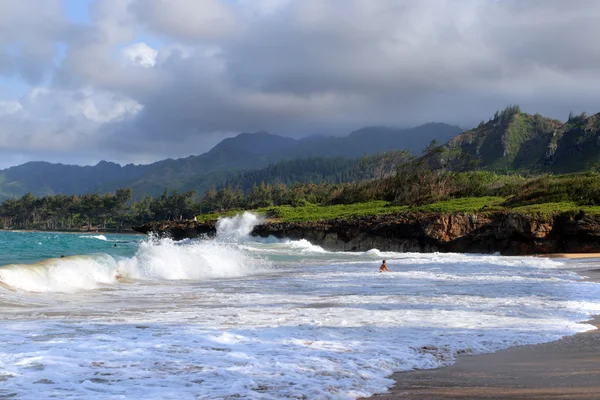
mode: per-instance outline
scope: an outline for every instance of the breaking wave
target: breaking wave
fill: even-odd
[[[158,239],[151,237],[141,242],[135,254],[131,257],[120,257],[102,253],[48,259],[32,264],[13,264],[0,267],[0,283],[12,289],[34,292],[67,292],[96,289],[103,286],[118,283],[119,279],[158,280],[200,280],[220,278],[241,277],[265,270],[269,264],[262,257],[252,256],[236,243],[248,235],[256,224],[261,222],[261,218],[249,212],[235,217],[221,219],[218,224],[217,240],[192,240],[181,242],[175,242],[170,239]],[[104,235],[84,236],[107,241]]]
[[[244,212],[243,214],[239,214],[233,217],[227,218],[220,218],[218,221],[216,226],[217,230],[217,239],[223,241],[228,240],[239,241],[248,238],[254,227],[260,224],[264,221],[264,218],[255,214],[248,212]]]
[[[114,258],[106,254],[86,255],[47,259],[33,264],[13,264],[0,267],[0,282],[12,288],[33,292],[68,292],[95,289],[104,284],[116,283],[117,262]]]
[[[191,280],[201,280],[215,278],[242,277],[264,269],[267,265],[263,259],[251,257],[234,244],[224,243],[212,240],[190,241],[180,244],[169,239],[154,240],[150,239],[141,243],[139,248],[134,257],[120,261],[118,269],[119,273],[125,277],[136,279]]]
[[[82,238],[97,239],[97,240],[108,241],[107,237],[103,235],[83,235],[78,237]]]

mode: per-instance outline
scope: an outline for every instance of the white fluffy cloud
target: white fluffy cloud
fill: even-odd
[[[142,42],[138,42],[133,44],[126,47],[122,50],[122,54],[126,63],[128,63],[146,68],[152,67],[156,64],[156,60],[158,52],[146,44]]]
[[[600,42],[594,39],[600,36],[600,2],[585,0],[506,0],[500,1],[478,0],[320,0],[95,0],[90,7],[91,25],[80,26],[68,22],[61,14],[59,0],[0,0],[7,12],[0,17],[0,77],[20,79],[41,88],[20,99],[3,98],[0,104],[0,149],[17,148],[24,155],[34,143],[45,143],[44,135],[55,138],[64,136],[74,153],[79,146],[95,146],[98,157],[125,162],[203,153],[223,135],[260,130],[299,136],[317,133],[344,133],[368,124],[411,125],[433,121],[453,123],[468,127],[509,103],[520,103],[524,109],[563,118],[571,111],[600,112],[600,104],[592,94],[600,90]],[[26,99],[37,96],[35,103]]]
[[[0,101],[0,158],[5,167],[33,160],[42,160],[65,163],[93,164],[107,156],[106,148],[102,146],[104,138],[102,132],[108,124],[125,124],[132,120],[144,107],[140,104],[119,94],[97,91],[90,88],[84,88],[80,90],[64,90],[44,88],[34,88],[16,102]],[[141,159],[134,156],[135,161],[152,161],[147,159]]]

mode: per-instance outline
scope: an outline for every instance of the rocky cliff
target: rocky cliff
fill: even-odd
[[[368,216],[319,222],[279,222],[271,219],[253,229],[252,235],[265,237],[270,236],[293,239],[305,239],[328,250],[343,251],[366,251],[374,248],[384,251],[409,252],[428,252],[499,253],[507,255],[543,254],[554,253],[579,253],[600,252],[600,217],[581,213],[574,215],[562,215],[546,218],[507,212],[456,214],[420,214],[402,213],[379,216]],[[133,229],[144,233],[154,232],[159,235],[169,235],[176,240],[216,234],[215,223],[173,222],[157,222]]]
[[[153,234],[159,237],[169,237],[177,241],[188,238],[193,239],[193,238],[214,236],[216,232],[216,222],[214,221],[203,222],[185,221],[157,221],[153,222],[150,222],[144,225],[136,227],[131,227],[134,231],[145,234]]]

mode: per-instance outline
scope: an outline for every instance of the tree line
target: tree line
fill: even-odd
[[[309,203],[322,204],[334,199],[347,183],[373,179],[380,179],[394,174],[398,164],[412,159],[406,151],[391,151],[373,156],[365,156],[359,159],[329,158],[310,158],[279,162],[263,169],[230,173],[222,181],[200,195],[193,190],[184,191],[166,190],[158,197],[147,196],[132,202],[132,190],[128,188],[118,189],[115,193],[74,195],[50,195],[37,198],[30,193],[18,198],[9,199],[0,204],[0,227],[12,229],[77,230],[118,230],[154,220],[166,220],[189,219],[199,214],[227,211],[235,209],[248,209],[278,205],[288,205],[297,206]]]
[[[412,159],[404,152],[391,152],[371,157],[364,157],[353,164],[356,182],[298,182],[288,185],[278,178],[278,174],[270,174],[269,169],[262,175],[255,172],[227,182],[221,188],[213,187],[202,196],[193,191],[182,192],[165,190],[163,194],[154,198],[147,196],[138,201],[133,201],[131,188],[118,189],[115,193],[74,195],[53,195],[37,198],[30,194],[4,201],[0,206],[0,227],[7,229],[85,230],[108,230],[115,231],[156,220],[170,220],[191,219],[197,215],[235,210],[252,209],[286,205],[294,207],[310,204],[346,204],[375,200],[387,200],[396,204],[422,204],[458,195],[487,195],[490,191],[480,189],[492,181],[496,175],[488,173],[473,173],[469,175],[442,170],[431,169],[426,162],[419,159]],[[254,179],[266,178],[248,188],[249,176]],[[427,151],[437,151],[433,143]]]
[[[357,160],[351,164],[356,182],[297,182],[289,184],[277,173],[275,168],[241,174],[218,187],[213,187],[201,196],[193,191],[182,192],[165,190],[162,195],[155,197],[147,196],[138,201],[133,201],[131,188],[118,189],[115,193],[74,195],[54,195],[37,198],[30,194],[4,201],[0,206],[0,227],[7,229],[82,230],[104,230],[119,231],[132,226],[141,225],[149,221],[191,219],[198,215],[237,210],[264,208],[286,205],[296,207],[311,204],[349,204],[374,200],[384,200],[396,205],[421,205],[454,198],[492,196],[510,197],[514,204],[527,204],[562,201],[572,201],[582,205],[596,205],[600,194],[600,174],[594,172],[559,176],[543,175],[535,177],[525,177],[518,175],[503,175],[485,171],[471,171],[463,172],[431,167],[427,157],[441,150],[433,141],[422,158],[414,158],[403,152],[391,152]],[[348,171],[348,165],[338,161],[331,164],[340,166],[340,171]]]

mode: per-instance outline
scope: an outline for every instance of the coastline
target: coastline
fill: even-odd
[[[250,231],[251,236],[284,238],[295,240],[304,239],[329,251],[364,252],[375,248],[381,251],[430,253],[435,252],[445,253],[498,254],[509,256],[544,255],[570,253],[600,254],[600,215],[589,215],[583,212],[575,216],[558,214],[548,217],[510,212],[488,212],[454,213],[440,212],[399,212],[387,214],[369,214],[311,220],[291,220],[268,218],[257,225]],[[216,232],[216,218],[204,221],[153,221],[140,226],[131,227],[135,231],[146,234],[152,232],[160,237],[167,236],[175,240],[214,236]]]
[[[133,230],[128,230],[116,232],[108,231],[87,231],[65,230],[48,230],[26,229],[0,229],[0,232],[24,232],[47,233],[75,234],[82,235],[103,235],[107,234],[112,235],[127,235],[142,236],[146,236],[146,235]]]
[[[550,254],[539,254],[535,257],[553,258],[576,259],[585,259],[596,258],[600,259],[600,253],[554,253]]]
[[[447,400],[453,399],[474,400],[523,400],[527,399],[544,400],[564,399],[575,400],[591,400],[600,398],[600,316],[595,316],[586,322],[597,329],[564,337],[557,341],[541,344],[515,347],[488,354],[458,357],[456,363],[450,366],[431,370],[418,370],[394,373],[391,377],[397,383],[386,393],[376,394],[368,398],[374,400]],[[600,270],[597,265],[593,269],[570,268],[566,269],[584,276],[586,281],[600,283]],[[599,254],[561,254],[556,256],[562,258],[597,258]]]

